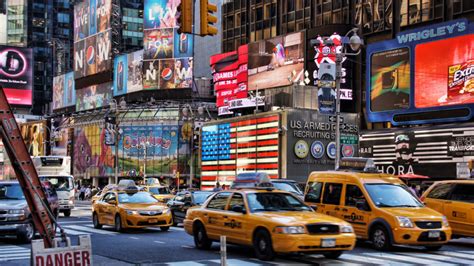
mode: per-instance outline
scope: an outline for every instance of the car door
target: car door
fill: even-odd
[[[117,201],[117,197],[115,192],[109,192],[105,197],[104,195],[104,200],[102,203],[102,210],[103,208],[102,214],[105,224],[112,225],[113,225],[115,221],[114,222],[115,214],[116,204],[111,204],[111,201]]]
[[[337,217],[341,217],[341,199],[343,184],[334,182],[326,182],[324,185],[323,195],[322,200],[322,204],[320,205],[321,211],[319,212],[332,216]]]
[[[455,234],[470,235],[474,235],[474,184],[465,184],[459,183],[455,185],[455,186],[450,196],[450,200],[445,202],[445,213],[449,214],[450,218],[450,222]]]
[[[307,187],[304,200],[306,204],[313,208],[314,210],[318,212],[322,212],[321,208],[320,208],[323,189],[323,182],[310,182]]]
[[[105,203],[108,197],[110,197],[110,193],[105,193],[94,205],[94,210],[97,214],[99,221],[99,223],[104,224],[108,223],[106,222],[107,218],[105,216]]]
[[[445,203],[449,201],[449,198],[452,191],[454,187],[454,184],[444,183],[440,183],[436,185],[431,189],[423,200],[426,206],[435,210],[445,215],[450,221],[452,218],[451,214],[446,212],[445,209]]]
[[[184,218],[186,213],[184,211],[183,213],[184,199],[183,195],[178,195],[174,197],[172,201],[168,202],[168,205],[170,208],[176,221],[177,222],[181,222]]]
[[[214,195],[212,199],[210,200],[206,206],[206,211],[203,213],[205,222],[204,222],[208,236],[214,239],[219,239],[220,235],[224,235],[224,222],[228,216],[228,211],[226,211],[226,207],[232,193],[230,192],[221,192]]]
[[[225,218],[224,225],[224,230],[225,234],[228,238],[229,242],[244,244],[245,240],[248,239],[247,233],[250,231],[247,216],[247,212],[244,201],[244,196],[240,193],[234,193],[231,198],[228,205],[227,209],[228,211],[224,218]]]
[[[356,235],[364,238],[368,238],[368,225],[371,219],[371,214],[369,205],[367,200],[367,196],[363,192],[359,186],[355,184],[346,184],[344,192],[345,197],[343,199],[344,205],[340,211],[340,218],[350,223],[353,227]]]

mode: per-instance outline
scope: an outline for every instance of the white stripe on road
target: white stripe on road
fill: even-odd
[[[430,265],[434,262],[430,260],[429,260],[411,257],[407,257],[405,254],[404,256],[386,253],[372,254],[365,253],[363,254],[371,257],[375,257],[379,259],[391,259],[395,260],[409,262],[407,263],[424,264]],[[453,264],[446,264],[442,263],[445,265],[455,265]]]
[[[154,241],[154,243],[163,244],[165,244],[165,242],[161,241]]]
[[[0,252],[0,257],[7,256],[9,255],[7,254],[15,254],[24,253],[28,253],[31,251],[28,249],[23,248],[20,250],[5,250],[1,249]]]
[[[90,235],[90,233],[82,232],[70,229],[64,228],[64,230],[66,234],[75,235]]]
[[[8,258],[0,258],[0,261],[6,261],[17,260],[26,259],[30,259],[30,256],[20,256],[22,257]]]
[[[450,263],[465,264],[470,264],[473,262],[469,260],[465,260],[457,258],[439,255],[434,254],[430,253],[403,253],[399,252],[396,254],[403,255],[415,256],[421,257],[426,259],[430,259],[438,261],[441,263],[452,262]]]
[[[200,265],[198,266],[207,265],[205,264],[204,264],[192,261],[187,261],[183,262],[180,262],[166,263],[166,265],[171,266],[180,266],[184,265],[189,266],[187,265],[191,266],[196,265],[196,266]]]
[[[119,233],[115,232],[111,232],[106,230],[101,230],[92,228],[84,227],[86,226],[73,225],[69,225],[65,227],[81,231],[85,231],[87,232],[100,234],[111,235],[116,235]]]
[[[463,259],[468,258],[466,259],[474,260],[474,255],[462,254],[462,253],[447,251],[437,251],[433,253],[435,254],[439,254],[444,255],[451,256]]]
[[[139,238],[137,237],[128,237],[135,240],[139,240]]]
[[[361,256],[357,255],[349,254],[344,253],[340,258],[358,262],[365,264],[366,263],[380,264],[384,264],[387,262],[385,261],[380,259],[368,257]]]

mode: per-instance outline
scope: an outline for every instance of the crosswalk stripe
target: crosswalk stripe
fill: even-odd
[[[20,256],[24,257],[25,256],[30,256],[30,252],[25,252],[21,254],[14,254],[6,255],[2,255],[0,258],[16,258]]]
[[[470,255],[457,252],[447,251],[437,251],[433,253],[436,254],[438,254],[450,256],[459,258],[464,259],[468,258],[466,259],[474,260],[474,255]]]
[[[406,254],[404,256],[386,253],[378,254],[373,254],[365,253],[363,254],[371,257],[375,257],[381,259],[386,259],[386,258],[400,261],[404,261],[409,263],[422,264],[432,264],[433,261],[429,260],[411,257],[407,257]],[[446,265],[454,265],[452,264],[443,264]]]
[[[90,233],[82,232],[70,229],[65,228],[64,231],[67,233],[65,234],[74,235],[90,235]]]
[[[102,230],[91,228],[85,227],[87,226],[73,225],[67,225],[66,228],[81,231],[85,231],[85,232],[101,234],[108,235],[116,235],[119,233],[115,232],[111,232],[106,230]]]
[[[26,259],[30,259],[30,256],[20,256],[22,257],[8,258],[0,258],[0,261],[6,261],[17,260]]]
[[[10,254],[16,254],[21,253],[30,252],[29,249],[13,250],[2,250],[4,249],[0,250],[0,257]]]
[[[383,264],[387,262],[377,258],[366,257],[358,255],[348,254],[344,253],[340,258],[345,259],[347,259],[351,261],[354,261],[365,264],[368,263],[379,264]]]
[[[441,263],[450,262],[460,264],[468,264],[472,263],[472,261],[451,257],[433,254],[431,253],[409,253],[409,256],[421,257],[427,259],[435,260],[440,262]],[[400,252],[397,254],[402,255],[408,255],[405,253],[400,253]]]
[[[165,265],[172,266],[178,266],[187,265],[191,266],[195,265],[196,266],[201,266],[206,264],[204,264],[192,261],[186,261],[184,262],[176,262],[168,263]]]

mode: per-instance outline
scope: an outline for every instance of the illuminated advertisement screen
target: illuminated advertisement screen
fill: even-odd
[[[141,50],[128,54],[122,55],[115,57],[114,62],[114,96],[121,95],[138,91],[143,90],[142,66],[143,64],[143,50]]]
[[[63,107],[74,106],[76,103],[76,96],[75,87],[74,72],[70,72],[63,75],[58,76],[53,78],[53,110],[63,108]]]
[[[113,86],[112,82],[107,82],[109,83],[104,83],[97,85],[90,86],[82,89],[76,90],[76,111],[80,111],[99,108],[109,105],[110,101],[112,98],[112,86]]]
[[[248,44],[249,57],[248,62],[248,85],[250,90],[272,88],[291,85],[294,83],[301,83],[304,79],[304,45],[305,41],[303,32],[298,32],[261,41]]]
[[[401,109],[406,109],[409,107],[410,93],[410,56],[408,48],[402,48],[398,49],[390,50],[372,54],[371,62],[371,87],[370,91],[371,103],[370,107],[372,111],[383,111]]]
[[[40,121],[38,122],[32,122],[20,124],[20,128],[21,134],[30,155],[33,156],[41,156],[46,155],[44,150],[45,146],[44,143],[47,139],[47,135],[48,131],[47,130],[45,121]]]
[[[474,34],[461,36],[418,45],[415,49],[415,67],[418,71],[415,72],[415,107],[422,108],[440,106],[465,104],[474,103]],[[438,54],[443,56],[431,56],[434,54]]]
[[[5,94],[9,103],[13,105],[32,105],[32,84],[33,86],[32,75],[33,63],[32,50],[27,48],[10,47],[6,46],[0,46],[0,86],[3,87]]]
[[[177,19],[179,14],[176,10],[181,0],[145,0],[144,9],[144,40],[143,63],[143,89],[162,89],[191,88],[193,76],[193,36],[189,34],[177,34]]]
[[[74,71],[76,79],[110,70],[111,66],[111,28],[110,24],[111,14],[111,0],[83,0],[75,4],[74,9]]]
[[[474,23],[470,23],[467,19],[458,19],[401,32],[397,34],[395,39],[380,42],[372,43],[367,46],[366,97],[367,107],[367,122],[390,122],[395,125],[465,121],[471,119],[474,114],[474,65]]]

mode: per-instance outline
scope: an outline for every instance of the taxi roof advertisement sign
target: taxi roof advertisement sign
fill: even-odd
[[[382,122],[389,121],[396,125],[401,124],[415,124],[433,122],[441,122],[467,120],[472,116],[474,105],[474,49],[474,24],[465,19],[460,19],[399,33],[395,39],[369,44],[367,50],[367,68],[366,75],[367,83],[368,122]],[[418,113],[445,110],[455,109],[468,108],[472,110],[466,116],[456,117],[434,118]],[[394,120],[394,115],[417,114],[415,118],[404,121]]]

